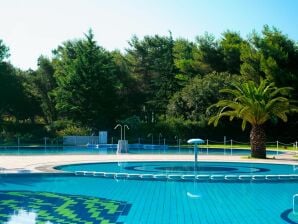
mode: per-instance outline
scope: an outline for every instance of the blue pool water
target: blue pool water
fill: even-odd
[[[41,221],[48,224],[53,223],[99,223],[91,220],[110,220],[110,223],[128,223],[177,224],[185,223],[190,224],[194,223],[227,224],[265,224],[298,223],[298,216],[292,213],[292,196],[298,193],[298,181],[284,182],[208,182],[192,182],[133,180],[122,179],[118,180],[95,177],[85,177],[62,174],[51,175],[33,174],[19,174],[17,175],[0,175],[0,223],[19,224],[37,223]]]
[[[167,174],[182,174],[180,175],[194,174],[194,172],[199,175],[210,174],[235,175],[261,175],[284,174],[298,174],[298,166],[288,165],[271,164],[255,163],[221,162],[198,162],[196,166],[194,166],[194,162],[188,162],[126,162],[94,163],[80,164],[68,165],[56,167],[56,169],[67,171],[86,171],[105,172],[124,173]]]
[[[82,147],[0,147],[0,155],[39,155],[74,154],[91,154],[95,155],[100,154],[116,154],[116,145],[111,145],[110,147],[96,148],[91,148],[80,146]],[[157,148],[152,149],[148,148],[149,149],[134,148],[129,150],[129,154],[193,154],[193,147],[188,148],[168,147],[167,149]],[[198,152],[200,156],[201,155],[207,155],[205,154],[214,155],[250,155],[250,150],[244,149],[229,149],[209,148],[208,150],[205,148],[200,148]],[[274,155],[283,153],[284,152],[279,152],[272,150],[267,150],[267,155]]]

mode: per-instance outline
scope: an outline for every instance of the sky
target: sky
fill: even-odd
[[[254,30],[260,32],[265,24],[278,28],[291,39],[298,41],[298,0],[0,0],[0,38],[10,50],[10,55],[8,59],[13,65],[22,69],[36,69],[38,56],[44,55],[52,58],[52,51],[65,41],[83,38],[85,33],[91,28],[99,45],[109,50],[118,49],[122,51],[129,47],[128,42],[134,34],[140,38],[146,35],[168,35],[170,30],[175,38],[182,37],[194,42],[196,36],[203,35],[206,31],[220,38],[222,33],[228,29],[239,32],[244,38]]]

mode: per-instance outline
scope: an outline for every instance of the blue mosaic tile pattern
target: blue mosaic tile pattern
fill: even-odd
[[[123,222],[118,222],[118,218],[123,215],[127,215],[130,209],[131,205],[125,202],[109,200],[108,199],[92,197],[72,195],[44,192],[20,191],[0,191],[0,223],[6,223],[14,213],[15,215],[19,210],[32,211],[36,212],[37,218],[36,223],[45,223],[48,221],[52,223],[66,224],[73,223],[79,224],[94,223],[110,224],[113,223],[119,224]]]

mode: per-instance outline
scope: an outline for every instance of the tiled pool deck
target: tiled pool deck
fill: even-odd
[[[59,165],[80,163],[101,162],[112,162],[135,161],[194,161],[194,155],[185,155],[181,154],[177,155],[168,155],[152,154],[148,155],[144,154],[140,155],[124,154],[119,155],[45,155],[23,156],[0,156],[0,173],[10,173],[33,172],[62,172],[53,169],[52,167]],[[199,161],[215,161],[238,162],[270,163],[283,164],[287,164],[298,165],[298,158],[293,156],[293,153],[286,153],[277,156],[276,155],[274,159],[272,156],[267,159],[249,159],[242,156],[212,155],[199,155]]]

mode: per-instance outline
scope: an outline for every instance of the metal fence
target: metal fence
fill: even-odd
[[[99,144],[99,136],[65,136],[67,137],[48,138],[50,137],[36,138],[32,138],[16,137],[8,140],[0,139],[0,146],[16,146],[20,147],[25,146],[38,146],[42,147],[47,146],[66,146],[64,145],[82,146],[88,144]],[[175,135],[173,138],[165,138],[160,135],[154,138],[155,136],[151,135],[146,137],[141,137],[133,139],[129,139],[129,144],[140,144],[163,145],[168,145],[179,148],[187,146],[187,139],[182,139]],[[248,142],[244,142],[233,139],[228,139],[225,137],[223,137],[221,142],[220,140],[204,139],[205,143],[201,146],[205,148],[210,148],[214,147],[219,146],[225,150],[240,148],[246,148],[251,144]],[[290,149],[291,150],[298,150],[298,142],[296,141],[286,143],[278,140],[276,141],[266,142],[267,148],[277,150],[277,151]],[[111,136],[107,141],[107,144],[116,144],[120,138]]]

